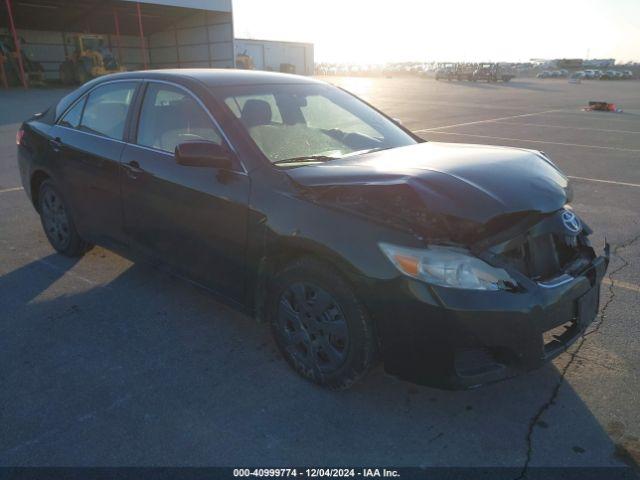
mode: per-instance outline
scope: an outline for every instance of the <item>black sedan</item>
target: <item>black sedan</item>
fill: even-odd
[[[597,315],[601,282],[608,264],[608,246],[603,255],[596,254],[589,241],[590,229],[570,208],[571,190],[566,177],[543,152],[503,147],[426,142],[353,95],[317,80],[282,74],[203,69],[132,72],[102,77],[86,84],[22,125],[17,135],[19,166],[25,190],[41,217],[43,228],[52,246],[63,255],[80,256],[95,243],[129,256],[163,262],[167,267],[216,293],[221,299],[272,325],[275,341],[290,365],[303,376],[333,389],[352,386],[380,358],[389,373],[414,382],[448,388],[470,388],[536,368],[566,349]]]

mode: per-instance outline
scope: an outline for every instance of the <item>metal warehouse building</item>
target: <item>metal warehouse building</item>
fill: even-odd
[[[308,43],[274,41],[264,40],[240,39],[236,39],[235,43],[236,55],[248,55],[251,59],[256,69],[263,70],[284,71],[289,65],[293,73],[308,75],[314,74],[314,56],[313,45]]]
[[[254,68],[290,72],[309,75],[313,73],[313,44],[241,39],[234,38],[232,0],[33,0],[32,0],[0,0],[0,35],[13,36],[34,61],[42,65],[46,80],[59,80],[59,66],[70,53],[68,37],[77,33],[104,35],[108,48],[126,69],[210,67],[217,68],[231,68],[236,66],[238,54],[251,57]]]

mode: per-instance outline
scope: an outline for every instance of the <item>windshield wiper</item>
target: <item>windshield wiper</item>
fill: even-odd
[[[306,155],[308,156],[291,157],[293,158],[283,159],[272,162],[273,164],[296,163],[312,161],[324,162],[338,159],[339,157],[335,157],[323,155]]]
[[[342,156],[336,157],[324,155],[312,155],[302,156],[285,159],[278,160],[271,163],[275,164],[298,163],[311,162],[316,161],[323,162],[356,156],[368,153],[372,153],[378,151],[389,149],[389,147],[376,147],[374,148],[366,149],[352,152]]]
[[[347,157],[356,156],[380,151],[389,149],[392,147],[373,147],[375,148],[371,148],[355,151],[350,153],[344,156]]]

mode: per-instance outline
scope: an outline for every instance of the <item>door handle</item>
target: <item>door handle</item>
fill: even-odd
[[[134,179],[138,178],[138,174],[139,175],[145,172],[144,171],[140,166],[138,162],[134,160],[131,161],[127,163],[122,164],[126,171],[128,176],[133,179]]]
[[[49,142],[54,152],[58,152],[62,149],[63,145],[62,141],[61,141],[60,137],[55,137],[54,139],[50,139]]]

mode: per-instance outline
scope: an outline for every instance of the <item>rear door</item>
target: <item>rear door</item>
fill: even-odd
[[[176,145],[191,140],[205,140],[221,144],[226,141],[216,122],[198,98],[189,91],[177,85],[152,81],[147,84],[139,112],[137,130],[123,151],[122,162],[122,188],[125,228],[133,246],[173,267],[190,278],[214,289],[228,298],[240,302],[244,300],[245,260],[249,188],[249,178],[242,168],[225,170],[209,167],[182,166],[177,163],[174,154]]]
[[[81,235],[88,240],[104,244],[124,242],[122,209],[120,195],[120,157],[124,148],[124,134],[131,105],[140,82],[132,81],[117,81],[100,85],[84,96],[65,113],[52,132],[51,148],[56,154],[63,184],[64,193],[71,204],[73,216]]]

